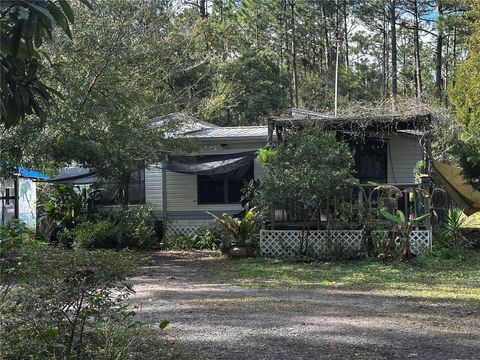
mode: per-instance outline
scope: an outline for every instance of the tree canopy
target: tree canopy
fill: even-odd
[[[344,193],[346,189],[354,183],[353,172],[353,157],[347,144],[337,140],[335,131],[326,130],[322,126],[312,123],[302,129],[292,132],[288,132],[284,140],[279,145],[275,158],[267,167],[267,175],[263,178],[259,193],[259,202],[271,210],[296,208],[303,211],[305,220],[318,214],[319,206],[329,200]]]
[[[459,156],[460,164],[464,171],[464,175],[471,184],[480,189],[480,4],[475,1],[466,1],[470,6],[470,10],[467,14],[470,21],[471,34],[468,44],[468,57],[458,65],[456,71],[455,85],[450,93],[455,106],[457,117],[464,125],[465,130],[460,139],[460,143],[456,147],[456,151]]]
[[[161,129],[152,127],[148,119],[173,112],[188,112],[199,118],[221,125],[246,125],[265,124],[267,117],[293,106],[317,110],[331,110],[334,102],[336,62],[338,56],[338,93],[340,106],[356,101],[386,100],[398,96],[415,97],[420,101],[442,104],[448,111],[455,110],[468,132],[478,115],[478,19],[477,1],[350,0],[313,2],[300,0],[235,1],[231,0],[187,2],[177,1],[96,0],[92,2],[67,0],[37,0],[33,1],[1,1],[2,41],[2,110],[0,154],[4,162],[29,164],[47,168],[74,161],[83,165],[107,169],[116,174],[157,161],[169,146]],[[456,153],[457,159],[472,158]]]
[[[36,114],[41,120],[45,120],[48,107],[53,100],[55,96],[62,96],[57,90],[47,85],[44,80],[44,74],[49,71],[50,60],[48,53],[44,52],[42,46],[47,39],[52,39],[55,28],[60,28],[70,39],[72,36],[71,27],[74,23],[74,12],[68,0],[12,0],[0,2],[0,57],[1,61],[0,86],[1,90],[0,105],[0,123],[8,128],[15,125],[27,115]],[[88,6],[88,0],[79,0]]]

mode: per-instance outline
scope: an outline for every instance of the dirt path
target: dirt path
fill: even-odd
[[[155,256],[156,265],[149,267],[143,276],[134,279],[136,294],[132,299],[143,321],[154,326],[164,319],[170,320],[171,324],[164,334],[192,352],[195,359],[429,359],[480,359],[480,310],[466,305],[386,296],[369,292],[351,292],[321,289],[308,290],[296,289],[253,289],[240,287],[215,277],[212,269],[219,265],[219,260],[196,253],[169,253]]]

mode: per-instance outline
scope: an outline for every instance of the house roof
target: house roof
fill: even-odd
[[[241,126],[221,127],[211,123],[199,120],[189,114],[183,113],[173,113],[151,119],[152,124],[156,126],[162,126],[165,130],[167,137],[173,138],[194,139],[204,143],[241,142],[260,142],[267,141],[268,135],[268,126]]]
[[[339,109],[337,116],[331,112],[321,112],[295,108],[290,109],[290,112],[283,115],[283,116],[270,119],[270,125],[274,127],[287,127],[299,125],[301,126],[306,122],[318,122],[335,129],[377,129],[381,128],[395,131],[408,129],[413,130],[423,129],[426,125],[430,123],[431,117],[430,109],[425,105],[409,99],[404,99],[398,101],[394,107],[391,103],[365,104],[352,104],[351,106]]]
[[[217,126],[213,124],[203,121],[198,120],[189,114],[177,112],[161,116],[151,119],[151,123],[155,126],[162,126],[165,130],[167,137],[179,137],[185,134],[198,131],[200,130],[216,128]]]
[[[78,166],[70,166],[64,168],[60,170],[58,174],[53,178],[45,180],[45,182],[54,183],[67,184],[82,185],[87,184],[91,184],[95,182],[99,179],[99,174],[95,169],[89,168],[85,168]]]
[[[210,142],[234,141],[245,142],[266,141],[268,137],[268,126],[237,126],[235,127],[215,127],[193,131],[183,134],[183,137],[196,139],[201,141]]]

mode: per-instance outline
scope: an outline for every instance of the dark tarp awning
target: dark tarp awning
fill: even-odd
[[[61,184],[86,185],[91,184],[95,182],[99,179],[99,175],[97,170],[89,168],[75,167],[68,167],[61,170],[58,175],[50,179],[45,181],[45,182]]]
[[[210,175],[224,174],[237,169],[249,163],[255,159],[256,155],[256,151],[246,152],[230,154],[205,155],[189,156],[171,156],[168,161],[166,166],[167,170],[179,173],[189,174]]]

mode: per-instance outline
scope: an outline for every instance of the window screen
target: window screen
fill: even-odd
[[[138,170],[132,173],[128,187],[128,204],[132,205],[141,204],[145,204],[145,172],[143,168],[142,170]],[[117,204],[119,186],[118,183],[105,181],[99,184],[100,189],[102,189],[100,198],[98,203],[102,205],[113,205]]]
[[[253,166],[253,162],[252,162],[226,174],[210,176],[208,175],[197,175],[197,194],[198,204],[211,204],[234,203],[240,202],[241,194],[241,190],[248,182],[254,178]]]
[[[366,183],[369,181],[380,183],[387,183],[387,165],[388,153],[387,144],[381,141],[371,140],[367,140],[362,144],[354,144],[355,156],[355,167],[357,176],[361,183]]]

